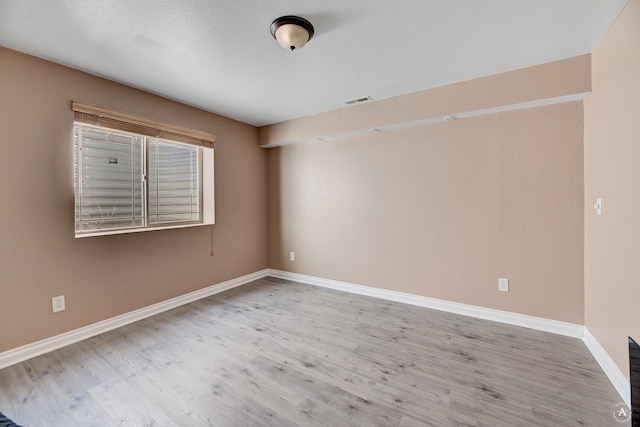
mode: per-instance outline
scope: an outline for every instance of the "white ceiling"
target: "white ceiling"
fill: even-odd
[[[376,100],[592,52],[592,51],[628,0],[258,0],[0,0],[0,45],[37,56],[251,124],[259,126],[346,107],[341,101],[367,95]],[[310,20],[316,29],[314,38],[301,50],[292,52],[282,49],[270,35],[269,27],[274,18],[292,13]]]

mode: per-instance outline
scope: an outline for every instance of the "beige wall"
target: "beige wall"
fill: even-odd
[[[583,111],[581,101],[564,104],[507,112],[346,138],[269,149],[270,267],[282,270],[580,324],[584,322],[583,267]],[[511,293],[498,293],[497,277],[510,278]],[[289,251],[295,251],[295,262],[289,262]],[[268,137],[268,127],[261,132]]]
[[[0,47],[0,134],[2,150],[0,165],[0,352],[102,320],[267,267],[267,167],[265,150],[258,148],[258,136],[256,128],[92,76],[9,50]],[[74,239],[73,161],[71,100],[79,100],[212,132],[218,135],[216,150],[216,224],[213,229],[215,257],[210,256],[211,227],[204,227],[92,238]],[[66,298],[67,311],[51,314],[51,297],[63,294]]]
[[[640,0],[631,0],[595,50],[592,57],[593,92],[585,102],[585,274],[586,326],[614,360],[624,374],[628,375],[627,335],[640,341],[640,95]],[[598,197],[603,199],[603,215],[597,217],[592,206]]]
[[[443,116],[588,92],[591,88],[590,73],[590,54],[458,83],[397,97],[375,101],[275,124],[260,129],[260,145],[266,146],[278,145],[332,135]]]

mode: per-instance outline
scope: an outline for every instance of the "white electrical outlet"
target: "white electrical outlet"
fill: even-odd
[[[500,278],[498,279],[499,291],[504,292],[509,292],[509,282],[507,278]]]
[[[290,261],[295,261],[295,254],[294,252],[290,252]]]
[[[62,311],[66,310],[65,309],[65,299],[64,295],[60,296],[54,297],[52,299],[52,312],[54,313]]]

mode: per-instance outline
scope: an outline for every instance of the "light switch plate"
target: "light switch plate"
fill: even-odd
[[[597,197],[596,202],[594,205],[594,209],[596,210],[596,214],[598,215],[602,215],[602,199]]]

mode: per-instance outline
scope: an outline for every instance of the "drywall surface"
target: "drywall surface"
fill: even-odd
[[[112,82],[0,47],[0,136],[2,143],[0,162],[0,225],[0,352],[90,324],[230,279],[267,268],[267,171],[266,152],[258,147],[258,134],[256,128]],[[218,136],[215,157],[216,225],[210,226],[78,239],[74,237],[73,134],[72,99],[211,132]],[[66,295],[66,311],[51,313],[51,297]]]
[[[270,268],[580,324],[584,323],[583,252],[583,102],[572,102],[336,139],[269,149]],[[510,293],[498,292],[498,278],[509,278]],[[295,252],[295,262],[288,259],[291,251]]]
[[[594,51],[592,56],[593,92],[585,101],[585,325],[611,357],[622,372],[628,376],[628,360],[627,337],[631,336],[640,341],[640,270],[638,263],[640,252],[640,51],[640,0],[631,0]],[[596,198],[602,198],[602,215],[598,216],[593,208]]]
[[[289,144],[293,141],[298,141],[369,129],[474,111],[579,94],[589,92],[591,88],[590,75],[590,55],[580,56],[436,88],[348,107],[299,119],[291,120],[260,128],[260,146],[276,146]]]

